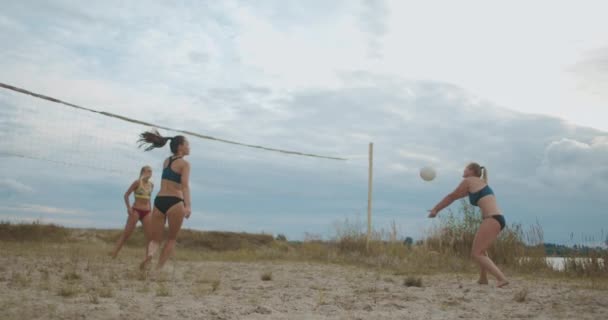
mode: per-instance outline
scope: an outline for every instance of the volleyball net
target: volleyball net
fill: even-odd
[[[304,151],[226,139],[187,128],[175,128],[155,123],[149,119],[137,119],[76,104],[54,96],[45,95],[0,82],[0,157],[13,166],[23,164],[22,168],[32,175],[55,172],[63,176],[87,176],[92,189],[104,184],[108,193],[95,201],[97,206],[107,203],[110,208],[120,208],[121,202],[115,200],[137,175],[141,166],[147,164],[156,170],[153,178],[157,178],[160,165],[169,152],[167,147],[164,151],[145,152],[137,147],[138,135],[145,130],[156,128],[166,135],[184,134],[189,137],[192,149],[191,162],[196,175],[191,178],[194,206],[206,207],[209,202],[215,203],[212,210],[223,213],[205,212],[205,225],[213,227],[208,219],[222,220],[251,219],[240,215],[239,211],[255,212],[258,229],[274,230],[271,223],[265,228],[264,219],[286,226],[287,233],[290,225],[295,227],[303,222],[331,227],[332,222],[358,214],[363,221],[367,208],[367,161],[347,161],[347,157],[334,154],[316,153],[312,149]],[[5,176],[21,176],[16,168],[6,169]],[[325,146],[324,151],[333,149]],[[52,189],[60,186],[51,184]]]

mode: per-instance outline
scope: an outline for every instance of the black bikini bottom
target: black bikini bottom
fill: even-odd
[[[500,230],[502,231],[506,225],[506,222],[504,216],[499,214],[500,215],[494,215],[484,218],[484,219],[488,218],[492,218],[496,220],[500,225],[501,229]]]
[[[180,202],[183,202],[183,199],[178,197],[172,196],[157,196],[154,201],[154,206],[162,213],[166,215],[167,211],[172,207]]]

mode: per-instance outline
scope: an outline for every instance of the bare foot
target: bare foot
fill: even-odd
[[[487,277],[486,279],[481,279],[481,278],[476,282],[480,285],[488,285],[489,281],[488,283]]]
[[[509,282],[506,280],[502,281],[501,281],[497,283],[497,287],[499,288],[503,288],[507,286],[508,284],[509,286]]]
[[[151,262],[152,258],[152,256],[148,255],[140,264],[139,269],[142,271],[144,271],[149,263]]]

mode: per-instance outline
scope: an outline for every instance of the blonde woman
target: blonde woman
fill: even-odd
[[[487,273],[489,273],[497,279],[497,287],[501,288],[509,284],[504,274],[501,271],[487,255],[487,251],[505,226],[505,220],[497,204],[496,198],[493,191],[488,184],[488,173],[486,168],[476,163],[470,163],[464,170],[463,179],[459,186],[434,207],[429,213],[430,218],[436,217],[439,212],[453,202],[468,195],[472,205],[480,208],[483,220],[478,230],[473,242],[471,256],[480,265],[480,277],[478,281],[479,284],[488,284]]]
[[[136,227],[138,221],[141,221],[146,239],[148,238],[150,225],[151,200],[151,196],[154,185],[151,181],[152,174],[152,170],[150,166],[145,166],[141,168],[139,178],[132,183],[124,195],[124,201],[127,208],[128,218],[124,230],[117,242],[115,248],[112,253],[112,257],[115,258]],[[134,200],[133,205],[131,205],[129,199],[132,192],[134,195]],[[147,253],[147,245],[146,247],[146,255]]]

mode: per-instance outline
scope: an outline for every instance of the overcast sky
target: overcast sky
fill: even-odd
[[[395,220],[402,236],[420,237],[437,222],[426,220],[426,211],[457,185],[463,167],[472,159],[485,165],[507,221],[530,225],[539,221],[549,242],[598,241],[608,233],[608,25],[604,16],[608,9],[606,1],[190,1],[177,5],[159,1],[101,2],[63,1],[15,1],[4,3],[0,16],[0,81],[97,109],[186,130],[249,143],[349,158],[337,161],[282,155],[192,138],[193,217],[185,225],[192,229],[284,233],[291,238],[303,238],[306,232],[330,237],[335,221],[365,219],[367,176],[367,143],[375,142],[374,226],[384,229]],[[121,227],[126,219],[121,197],[144,163],[153,165],[158,182],[161,164],[169,149],[145,153],[136,147],[137,133],[147,128],[73,110],[63,106],[2,90],[0,94],[0,220],[39,219],[79,227]],[[438,168],[438,178],[429,184],[420,180],[416,172],[425,164]],[[14,153],[37,159],[16,158]]]

